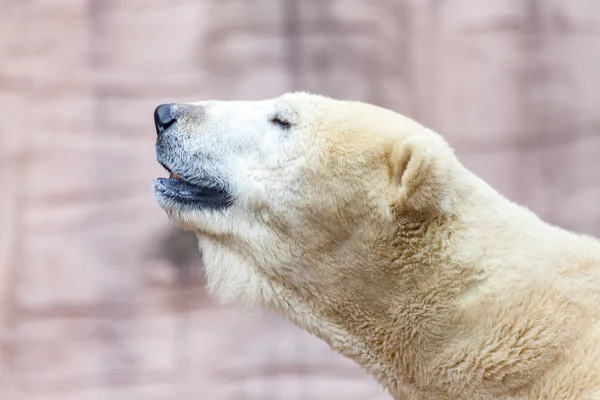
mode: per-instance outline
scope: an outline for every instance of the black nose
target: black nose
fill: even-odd
[[[159,135],[161,134],[176,122],[176,118],[172,114],[172,109],[171,104],[160,104],[155,110],[154,114],[154,118],[157,134]]]

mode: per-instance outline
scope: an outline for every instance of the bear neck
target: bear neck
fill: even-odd
[[[279,300],[275,308],[289,318],[292,322],[327,342],[331,348],[361,365],[393,394],[398,397],[401,390],[411,386],[424,386],[429,377],[423,376],[428,364],[438,355],[453,334],[458,313],[455,309],[456,297],[467,291],[476,284],[475,274],[468,268],[453,264],[444,244],[450,233],[447,228],[452,215],[418,221],[403,221],[388,236],[381,247],[375,248],[368,259],[358,257],[344,261],[344,270],[351,272],[334,290],[329,289],[325,296],[319,288],[287,286],[281,283]]]

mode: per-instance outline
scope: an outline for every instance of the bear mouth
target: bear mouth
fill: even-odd
[[[213,180],[188,180],[161,163],[161,164],[169,173],[169,177],[160,177],[155,179],[154,187],[156,196],[158,197],[160,202],[166,205],[172,205],[173,203],[185,206],[193,206],[197,208],[222,209],[231,205],[232,201],[232,197],[229,190]]]

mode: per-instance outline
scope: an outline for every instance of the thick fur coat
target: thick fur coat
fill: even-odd
[[[174,221],[196,232],[204,257],[209,288],[219,300],[274,309],[371,373],[397,399],[600,399],[600,241],[546,224],[530,211],[509,201],[464,167],[441,136],[405,116],[365,103],[340,101],[304,93],[290,93],[276,99],[252,102],[205,102],[171,105],[168,130],[162,124],[157,142],[157,160],[176,175],[155,182],[156,200]],[[179,182],[185,182],[192,197],[183,194]]]

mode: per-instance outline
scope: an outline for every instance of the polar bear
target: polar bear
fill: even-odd
[[[300,92],[262,101],[213,101],[160,105],[155,111],[157,158],[171,176],[154,180],[156,201],[176,223],[195,232],[203,252],[209,290],[221,301],[271,308],[328,343],[330,347],[359,364],[383,385],[395,399],[600,399],[600,242],[592,237],[571,233],[547,224],[530,211],[506,199],[464,167],[441,136],[409,118],[383,108],[359,102],[342,101]]]

